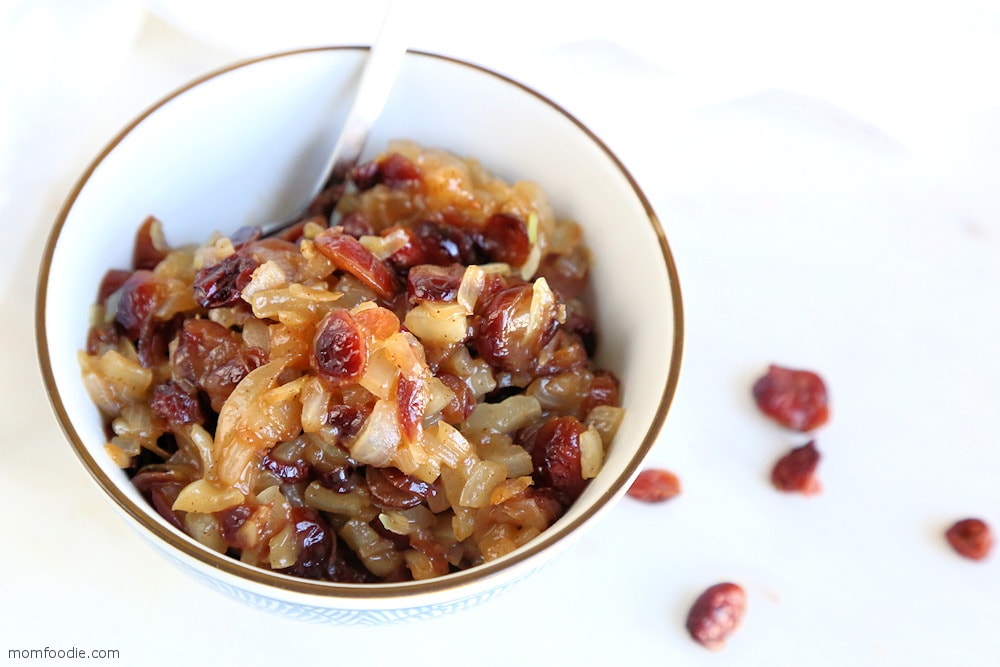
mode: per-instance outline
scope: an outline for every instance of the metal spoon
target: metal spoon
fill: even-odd
[[[298,223],[307,215],[311,205],[320,193],[332,184],[344,183],[350,171],[359,161],[372,127],[382,111],[392,89],[406,52],[406,45],[400,13],[395,2],[390,2],[378,35],[371,47],[363,69],[356,94],[348,113],[347,118],[321,175],[311,190],[311,194],[302,210],[290,219],[271,222],[261,226],[263,236],[273,236]]]

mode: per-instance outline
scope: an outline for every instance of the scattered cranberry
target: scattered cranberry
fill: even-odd
[[[746,608],[746,594],[742,587],[733,583],[726,582],[713,585],[707,589],[696,599],[689,612],[686,623],[686,627],[693,640],[712,651],[721,649],[726,641],[741,624]]]
[[[956,522],[948,528],[945,534],[947,540],[954,550],[961,556],[974,560],[981,560],[987,557],[992,549],[993,541],[993,536],[988,524],[978,518],[968,518]]]
[[[643,471],[639,474],[627,492],[628,496],[643,502],[656,503],[667,501],[678,495],[681,490],[680,479],[673,473],[664,469],[651,468]]]
[[[820,454],[815,445],[815,441],[810,441],[804,445],[794,448],[778,460],[772,469],[771,478],[772,484],[780,491],[801,493],[805,495],[813,495],[821,492],[821,485],[816,475]]]
[[[825,384],[821,377],[812,371],[792,369],[770,365],[766,374],[757,380],[753,386],[752,391],[756,402],[761,411],[785,427],[798,431],[805,432],[818,428],[827,422],[829,417],[828,398]]]

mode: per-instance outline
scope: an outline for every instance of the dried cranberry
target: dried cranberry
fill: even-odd
[[[318,474],[317,481],[324,487],[339,493],[348,493],[358,486],[360,477],[357,471],[353,466],[347,465],[339,465],[322,471]]]
[[[381,173],[379,163],[373,159],[369,161],[358,165],[350,172],[349,179],[354,183],[358,190],[363,192],[370,189],[379,183],[381,179]]]
[[[392,545],[392,549],[398,552],[402,552],[411,547],[411,543],[410,536],[396,533],[386,528],[380,519],[375,519],[368,524],[378,536]]]
[[[336,540],[332,529],[317,511],[305,507],[293,507],[289,513],[299,547],[296,562],[285,571],[294,576],[312,579],[324,578],[328,565],[336,551]]]
[[[175,482],[154,486],[149,493],[149,501],[159,514],[176,527],[183,530],[183,523],[180,513],[173,510],[173,505],[184,486]]]
[[[353,211],[341,217],[340,224],[344,233],[356,238],[374,235],[375,231],[363,213],[359,211]]]
[[[391,300],[396,290],[395,278],[387,266],[366,248],[355,238],[344,233],[341,227],[333,227],[320,233],[314,240],[316,248],[339,269],[352,275],[383,298]]]
[[[152,216],[148,216],[139,227],[135,238],[133,252],[133,269],[153,270],[167,255],[167,249],[160,247],[159,243],[163,241],[160,221]]]
[[[555,375],[563,373],[584,373],[590,361],[583,343],[577,335],[569,333],[559,326],[549,341],[538,354],[538,358],[532,366],[536,375]]]
[[[120,288],[120,297],[114,319],[131,339],[137,340],[153,318],[163,296],[162,286],[156,279],[153,273],[147,270],[139,270],[132,273],[122,284]]]
[[[356,406],[341,404],[333,404],[329,406],[325,420],[326,425],[336,430],[337,435],[343,438],[350,438],[358,434],[366,419],[369,413]]]
[[[406,474],[393,467],[380,468],[369,465],[366,469],[366,482],[369,490],[375,502],[385,509],[404,509],[414,507],[422,503],[429,492],[429,484]]]
[[[597,348],[597,335],[595,322],[592,317],[581,312],[575,308],[568,308],[566,321],[563,327],[566,331],[577,335],[582,343],[588,357],[592,358],[596,354]]]
[[[520,279],[507,277],[497,273],[490,272],[486,274],[485,279],[476,304],[475,309],[476,314],[481,315],[486,309],[486,307],[495,296],[511,286],[525,284]]]
[[[116,348],[121,338],[120,333],[113,323],[103,323],[89,328],[85,348],[88,355],[102,355],[106,350]]]
[[[154,389],[150,401],[150,407],[155,415],[167,422],[172,427],[194,423],[201,423],[205,420],[200,403],[196,397],[187,391],[178,383],[174,381],[168,381],[157,385]]]
[[[423,264],[429,264],[426,254],[417,235],[411,226],[396,225],[383,231],[383,235],[393,234],[405,238],[405,242],[391,254],[387,261],[400,275],[404,275],[414,267]]]
[[[488,259],[495,262],[503,262],[515,267],[520,267],[528,258],[531,248],[531,244],[525,223],[518,217],[504,213],[497,213],[492,215],[486,220],[478,243]]]
[[[762,412],[787,428],[804,432],[818,428],[828,421],[829,413],[827,390],[824,382],[820,376],[812,371],[791,369],[774,365],[770,365],[766,374],[757,380],[753,386],[752,392],[758,406]]]
[[[168,361],[170,343],[181,329],[186,318],[184,314],[178,313],[168,321],[164,321],[153,318],[148,321],[136,342],[138,357],[142,365],[149,368],[154,368]]]
[[[545,277],[552,289],[558,293],[565,300],[572,300],[585,292],[589,283],[589,271],[590,257],[582,250],[569,255],[548,254],[541,260],[536,275],[541,277]]]
[[[391,153],[379,160],[380,181],[392,189],[397,189],[422,180],[421,172],[410,159],[398,153]]]
[[[171,508],[182,488],[191,480],[177,468],[169,468],[162,466],[146,466],[132,478],[132,483],[162,517],[179,529],[183,530],[182,516]]]
[[[531,329],[530,309],[534,290],[530,284],[508,286],[490,298],[474,328],[474,340],[477,352],[491,365],[510,372],[529,371],[536,364],[539,353],[545,345],[554,335],[558,325],[554,312],[541,313],[541,321],[535,329]]]
[[[426,382],[420,378],[411,379],[402,374],[397,381],[396,403],[397,420],[404,438],[409,442],[417,442],[420,438],[424,414],[429,398]]]
[[[349,176],[359,191],[367,191],[380,183],[391,189],[398,189],[422,182],[422,174],[415,164],[407,157],[399,153],[393,152],[378,159],[363,163],[352,169]]]
[[[972,560],[981,560],[987,557],[992,550],[993,538],[991,529],[983,520],[976,518],[966,518],[955,523],[946,530],[945,535],[948,542],[959,555]]]
[[[808,495],[813,495],[819,493],[821,488],[816,472],[820,458],[820,454],[816,448],[814,440],[793,449],[779,459],[773,467],[771,475],[772,484],[779,490],[787,492],[796,492]]]
[[[288,460],[274,454],[273,449],[264,455],[261,462],[261,466],[265,469],[270,471],[285,483],[295,484],[304,481],[309,478],[310,470],[310,466],[305,460],[297,458],[292,460]]]
[[[742,587],[734,583],[726,582],[713,585],[704,591],[696,600],[690,609],[686,623],[686,627],[691,637],[701,645],[711,650],[720,650],[727,640],[740,626],[746,610],[746,594]]]
[[[335,309],[326,315],[317,327],[313,342],[312,364],[321,379],[336,386],[354,382],[362,376],[367,364],[367,342],[357,323],[346,309]]]
[[[150,466],[142,469],[131,480],[133,485],[143,494],[147,494],[153,487],[164,484],[171,483],[176,483],[183,484],[188,481],[184,474],[178,469],[173,467],[159,466]]]
[[[99,286],[98,293],[97,303],[103,305],[112,294],[121,288],[132,274],[132,272],[123,270],[111,269],[105,273]]]
[[[392,256],[396,265],[404,268],[422,264],[445,266],[456,264],[469,265],[477,262],[479,258],[473,237],[469,231],[452,225],[425,220],[417,223],[410,228],[410,243]]]
[[[442,416],[447,423],[456,424],[462,422],[470,416],[476,405],[475,395],[467,383],[457,376],[446,373],[442,373],[437,376],[440,381],[453,391],[455,396],[442,411]]]
[[[565,513],[565,507],[563,503],[560,499],[559,494],[548,488],[530,487],[525,492],[525,496],[530,499],[542,513],[545,524],[550,525],[553,523]]]
[[[178,336],[172,359],[174,379],[206,392],[213,410],[220,411],[223,404],[241,380],[262,362],[264,357],[252,348],[246,348],[236,334],[220,324],[210,320],[186,319]]]
[[[184,316],[180,314],[166,322],[155,316],[167,295],[164,284],[150,271],[140,270],[131,274],[120,287],[118,304],[115,313],[115,321],[130,339],[135,342],[140,364],[151,368],[166,360],[168,345]]]
[[[580,437],[588,428],[574,416],[552,417],[540,427],[529,446],[534,468],[533,478],[537,486],[550,488],[560,494],[562,502],[567,506],[581,494],[588,482],[582,478]]]
[[[595,374],[585,394],[581,407],[581,413],[585,418],[595,407],[602,406],[618,407],[620,405],[619,382],[617,378],[609,372],[603,371]]]
[[[215,515],[219,524],[220,535],[227,544],[233,547],[241,548],[238,534],[240,530],[254,511],[244,503],[236,506],[219,511]]]
[[[407,292],[410,300],[418,301],[454,302],[465,272],[465,266],[458,264],[453,264],[446,267],[429,264],[421,264],[410,269],[407,275]]]
[[[681,486],[679,478],[673,473],[665,469],[652,468],[641,471],[628,490],[626,495],[637,500],[650,503],[657,503],[669,500],[680,494]]]
[[[249,284],[258,265],[252,258],[239,254],[232,254],[216,264],[200,269],[196,274],[193,283],[195,298],[203,308],[215,308],[232,306],[240,300],[242,290]]]

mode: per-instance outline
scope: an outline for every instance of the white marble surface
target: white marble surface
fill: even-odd
[[[428,0],[414,23],[414,46],[481,62],[543,91],[587,123],[629,166],[657,209],[678,260],[686,304],[687,342],[681,385],[661,440],[649,462],[676,470],[684,482],[683,496],[661,507],[621,503],[577,548],[529,583],[478,609],[421,624],[377,629],[309,626],[267,616],[193,583],[160,559],[113,514],[64,441],[40,384],[32,330],[36,269],[50,224],[88,161],[125,122],[187,80],[240,58],[290,46],[328,41],[369,42],[379,4],[291,1],[261,25],[252,3],[220,23],[231,3],[150,2],[156,13],[135,0],[8,0],[0,6],[0,217],[8,259],[0,267],[5,328],[0,329],[0,362],[8,379],[0,403],[0,486],[7,500],[0,563],[0,649],[101,648],[120,650],[120,664],[334,664],[464,662],[479,665],[525,664],[994,665],[1000,658],[1000,553],[979,564],[958,558],[943,544],[942,531],[952,520],[976,514],[1000,529],[1000,441],[995,418],[1000,400],[1000,187],[1000,10],[986,0],[914,4],[882,0],[805,5],[789,1],[663,3],[655,15],[639,0],[618,0],[615,13],[574,13],[565,5],[511,1],[500,16],[467,3]],[[759,417],[750,401],[749,386],[770,361],[813,368],[828,378],[833,418],[817,435],[824,492],[813,499],[780,495],[766,482],[770,463],[796,440]],[[711,654],[689,641],[682,626],[687,607],[701,589],[723,579],[740,582],[750,595],[746,623],[721,653]],[[326,23],[296,13],[333,13]]]

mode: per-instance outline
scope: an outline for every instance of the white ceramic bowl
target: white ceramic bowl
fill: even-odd
[[[80,460],[127,522],[173,563],[208,585],[251,604],[292,617],[348,623],[373,623],[435,615],[483,601],[551,561],[624,494],[661,429],[678,381],[682,340],[682,309],[675,266],[665,237],[651,206],[622,164],[589,130],[546,98],[507,78],[455,59],[409,52],[398,83],[369,143],[373,154],[398,137],[478,158],[488,169],[509,180],[528,179],[542,184],[558,214],[581,222],[594,253],[593,288],[602,345],[598,361],[621,378],[626,416],[601,471],[567,514],[534,541],[497,561],[430,581],[389,584],[350,585],[307,581],[255,568],[212,552],[171,527],[150,507],[105,453],[102,421],[82,385],[76,354],[84,345],[89,308],[105,270],[129,265],[135,229],[149,213],[161,218],[171,244],[203,242],[213,230],[227,231],[279,217],[304,196],[296,177],[319,170],[341,120],[367,50],[336,47],[289,52],[240,63],[197,80],[152,107],[115,137],[92,163],[72,191],[53,228],[41,267],[36,322],[41,369],[58,419]]]

